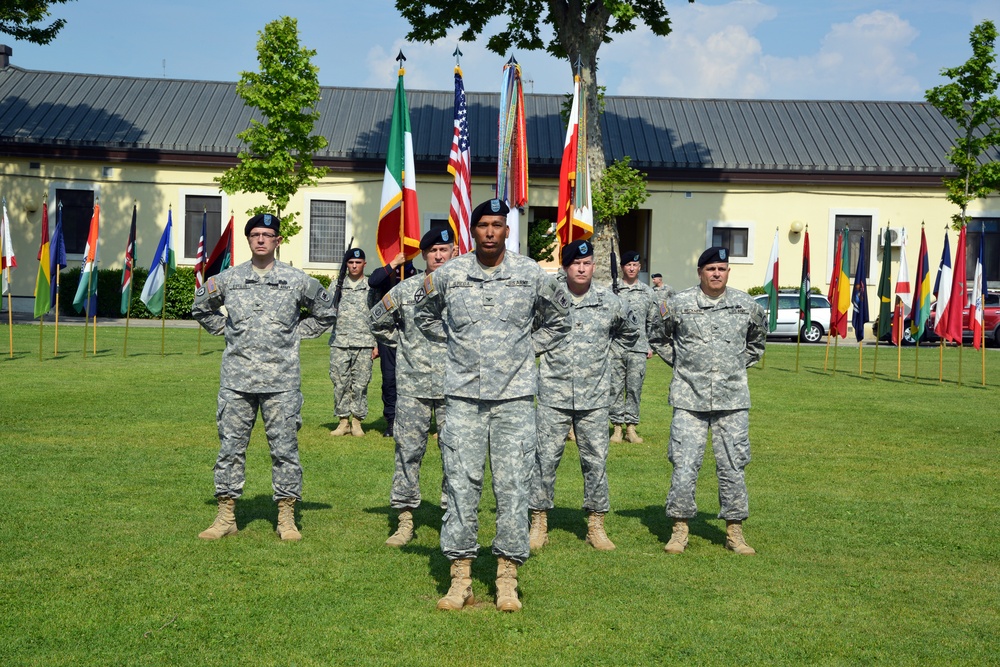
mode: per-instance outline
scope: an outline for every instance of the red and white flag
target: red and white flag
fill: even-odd
[[[984,257],[984,239],[985,233],[980,233],[979,252],[975,269],[972,291],[972,308],[970,309],[969,326],[973,334],[973,345],[978,351],[983,341],[984,321],[985,317],[984,308],[985,298]]]
[[[471,152],[468,127],[468,113],[461,67],[455,66],[455,77],[454,132],[448,164],[448,170],[454,177],[449,214],[449,222],[454,232],[460,254],[466,253],[472,250],[472,242],[470,229],[471,209]]]
[[[560,172],[557,219],[557,234],[561,245],[566,245],[572,241],[588,239],[593,233],[593,210],[591,193],[589,164],[587,159],[585,102],[583,98],[581,77],[577,74],[574,78],[574,92],[564,145]]]

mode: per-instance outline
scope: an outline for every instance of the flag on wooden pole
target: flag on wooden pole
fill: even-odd
[[[51,271],[49,225],[47,202],[43,202],[42,211],[41,240],[38,255],[39,266],[36,280],[34,308],[34,318],[40,318],[51,309]]]
[[[593,233],[593,211],[589,162],[587,158],[586,115],[586,107],[581,78],[579,72],[574,77],[574,91],[565,140],[560,172],[557,221],[557,233],[561,245],[566,245],[572,241],[588,239]]]
[[[468,126],[468,113],[462,71],[457,64],[454,71],[455,87],[454,118],[453,138],[447,168],[454,178],[449,213],[449,222],[455,235],[460,255],[472,251],[472,243],[470,227],[471,205],[471,150]],[[461,55],[460,51],[456,48],[456,58]]]
[[[984,308],[987,290],[986,289],[987,282],[984,275],[984,248],[985,222],[980,236],[979,251],[975,268],[972,292],[972,307],[969,314],[969,327],[973,334],[973,347],[978,350],[983,342],[985,313]]]
[[[88,315],[96,314],[98,278],[98,252],[100,205],[99,201],[95,203],[84,253],[82,270],[73,304],[77,312],[84,312]]]
[[[122,271],[121,296],[120,313],[126,316],[130,311],[130,306],[132,291],[133,272],[135,261],[136,228],[137,224],[137,208],[134,204],[132,215],[130,230],[127,242]]]
[[[769,309],[768,330],[774,332],[777,327],[778,293],[779,284],[778,279],[779,268],[778,259],[779,233],[777,229],[776,230],[764,280],[764,290],[768,297]]]
[[[176,266],[171,234],[172,226],[172,211],[168,211],[168,220],[153,258],[148,276],[140,298],[151,313],[159,315],[164,307],[165,285],[166,281],[175,270]]]
[[[526,135],[526,119],[520,66],[512,55],[503,68],[503,84],[501,92],[498,131],[498,164],[496,198],[506,202],[510,211],[507,217],[510,232],[506,241],[506,248],[514,252],[519,252],[519,223],[520,209],[528,205],[528,169]]]
[[[2,201],[2,218],[0,218],[0,295],[9,295],[10,289],[10,270],[17,267],[16,258],[11,240],[10,227],[10,221],[7,210],[5,197]]]

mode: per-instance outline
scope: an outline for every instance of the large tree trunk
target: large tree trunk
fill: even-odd
[[[588,3],[585,17],[580,0],[548,0],[553,25],[560,43],[566,52],[572,74],[576,75],[576,65],[578,57],[581,65],[581,77],[586,99],[586,125],[588,160],[591,173],[591,187],[596,188],[601,180],[606,164],[600,120],[600,107],[598,97],[597,68],[597,52],[602,43],[611,13],[600,0]],[[595,279],[609,285],[611,279],[609,258],[612,252],[618,255],[618,232],[614,221],[594,220],[594,234],[591,240],[594,245],[596,262]]]

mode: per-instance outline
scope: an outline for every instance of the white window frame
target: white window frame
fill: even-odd
[[[311,220],[311,204],[314,200],[327,201],[340,201],[345,203],[345,243],[355,236],[353,218],[354,212],[353,195],[332,192],[303,194],[302,223],[302,229],[298,236],[303,239],[303,249],[301,257],[301,268],[319,270],[339,270],[342,262],[313,262],[309,260],[309,244]],[[354,245],[361,246],[360,242]]]
[[[95,183],[72,181],[55,181],[49,183],[48,194],[48,202],[54,202],[57,207],[56,190],[84,190],[93,192],[95,203],[100,201],[100,191],[101,187],[100,183]],[[50,227],[54,229],[56,223],[58,211],[51,208],[49,210]],[[83,258],[83,253],[71,253],[67,252],[66,257],[67,261],[73,260],[82,262]],[[98,245],[98,257],[100,257],[100,248],[104,243],[104,236],[99,234]]]
[[[186,225],[184,224],[187,196],[199,196],[222,197],[221,206],[222,216],[221,229],[224,231],[229,219],[224,216],[229,209],[228,195],[221,190],[206,188],[183,188],[178,191],[178,215],[172,216],[173,236],[173,243],[175,250],[175,260],[177,265],[194,267],[197,262],[197,258],[189,258],[184,255],[184,249],[186,245]],[[166,222],[165,216],[159,223],[158,231],[155,238],[159,240]],[[210,253],[212,249],[206,247],[206,253]]]
[[[705,248],[713,246],[713,237],[715,229],[746,229],[748,234],[747,243],[747,257],[738,257],[731,255],[728,260],[730,264],[755,264],[755,247],[756,223],[752,221],[727,221],[709,220],[707,223]]]
[[[879,210],[874,208],[829,208],[828,225],[827,260],[827,265],[823,282],[829,286],[833,267],[836,242],[835,232],[837,216],[869,216],[871,220],[871,238],[865,240],[868,250],[866,284],[871,287],[871,281],[875,273],[875,264],[878,260],[877,238],[880,227]],[[854,279],[850,278],[852,285]],[[817,284],[814,279],[812,284]],[[849,269],[846,274],[850,275]]]

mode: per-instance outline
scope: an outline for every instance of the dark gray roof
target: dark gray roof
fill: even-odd
[[[946,157],[956,135],[956,129],[929,104],[914,102],[793,101],[607,97],[602,122],[607,159],[631,156],[633,164],[651,173],[714,172],[758,174],[828,173],[940,175],[950,170]],[[257,115],[235,94],[235,83],[142,78],[30,71],[11,66],[0,70],[0,150],[8,155],[61,147],[130,155],[143,151],[188,156],[191,163],[213,157],[231,161],[241,146],[235,136]],[[316,156],[320,162],[344,168],[371,168],[385,157],[394,90],[323,87],[316,130],[328,139],[330,145]],[[445,91],[407,91],[417,161],[424,170],[446,162],[452,135],[453,93]],[[546,174],[558,171],[565,131],[559,112],[565,99],[562,95],[526,95],[529,161]],[[499,93],[468,93],[468,101],[473,161],[480,173],[487,173],[497,154],[496,135]]]

